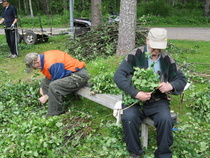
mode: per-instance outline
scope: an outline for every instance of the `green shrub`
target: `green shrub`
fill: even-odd
[[[138,15],[143,16],[141,15],[146,15],[148,14],[156,16],[161,16],[165,17],[170,15],[171,6],[167,4],[165,0],[154,0],[144,3],[140,3],[138,9],[141,9],[138,11]]]
[[[210,121],[210,112],[209,114],[210,108],[210,87],[208,87],[206,88],[201,91],[197,91],[195,90],[192,94],[191,92],[190,97],[194,99],[194,102],[189,106],[193,109],[192,111],[193,115],[197,118],[202,119],[206,121],[208,124]]]

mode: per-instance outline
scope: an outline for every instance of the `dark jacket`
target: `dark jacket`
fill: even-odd
[[[114,80],[118,87],[122,90],[126,92],[131,95],[131,97],[135,98],[135,97],[139,91],[133,85],[131,79],[134,72],[134,67],[147,68],[148,68],[148,59],[145,54],[146,46],[142,47],[140,47],[135,49],[129,54],[126,57],[122,62],[116,71],[114,75]],[[165,82],[169,82],[173,87],[173,91],[171,93],[175,95],[181,94],[186,84],[186,78],[182,72],[178,67],[172,57],[164,52],[163,52],[159,55],[161,55],[160,60],[160,65],[161,69],[160,80]],[[157,92],[153,94],[152,98],[166,98],[166,94],[162,93],[158,90]]]
[[[2,19],[3,17],[5,21],[4,21],[7,27],[10,27],[13,22],[16,18],[18,18],[17,12],[16,8],[12,5],[8,5],[10,6],[6,9],[4,6],[2,9]],[[9,25],[10,26],[7,25],[8,23]]]

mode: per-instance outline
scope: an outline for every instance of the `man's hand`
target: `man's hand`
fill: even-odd
[[[0,21],[0,25],[1,24],[4,22],[4,18],[3,17]]]
[[[152,92],[144,92],[140,91],[140,93],[139,91],[135,97],[136,98],[143,102],[144,102],[150,99],[151,97]]]
[[[42,104],[46,103],[49,97],[48,95],[43,95],[43,96],[39,98],[39,100]]]
[[[172,90],[173,90],[173,86],[169,83],[168,82],[166,83],[167,82],[163,82],[159,84],[161,85],[157,88],[163,93],[166,93]]]

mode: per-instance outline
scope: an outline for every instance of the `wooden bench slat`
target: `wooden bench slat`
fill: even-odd
[[[105,94],[92,94],[91,90],[90,92],[91,88],[87,87],[85,87],[81,89],[76,93],[86,98],[102,105],[111,109],[114,109],[115,103],[116,103],[122,99],[121,95],[117,95]]]

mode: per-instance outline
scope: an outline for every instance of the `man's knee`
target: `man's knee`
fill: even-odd
[[[122,121],[130,121],[135,120],[135,116],[131,113],[124,113],[122,116]]]
[[[169,114],[167,113],[163,113],[157,117],[155,121],[154,119],[155,125],[155,126],[158,125],[163,124],[171,126],[173,126],[174,122],[173,124],[173,119],[171,117],[169,112]]]
[[[132,112],[125,112],[124,114],[123,112],[122,119],[123,122],[132,123],[139,123],[139,125],[141,121],[139,116],[136,114]]]

